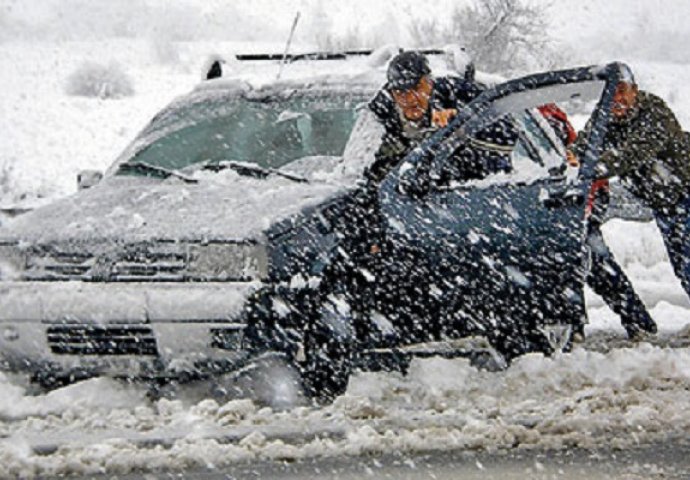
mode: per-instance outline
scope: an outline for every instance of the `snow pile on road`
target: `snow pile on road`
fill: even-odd
[[[68,410],[89,410],[105,408],[122,408],[137,404],[144,398],[138,390],[128,388],[122,384],[105,379],[96,379],[92,381],[65,387],[40,396],[27,395],[25,389],[5,374],[0,372],[0,420],[7,422],[22,420],[33,417],[40,418],[55,415],[61,415]]]
[[[285,411],[274,411],[240,398],[221,405],[211,398],[189,404],[179,400],[159,400],[153,404],[141,399],[141,391],[105,380],[92,380],[46,396],[24,397],[4,377],[0,378],[0,391],[9,393],[13,405],[3,404],[0,411],[0,433],[6,438],[0,441],[0,476],[4,478],[67,474],[124,473],[136,470],[202,468],[255,459],[290,459],[332,455],[422,451],[433,449],[560,448],[606,446],[618,448],[654,439],[685,435],[690,427],[690,349],[664,349],[644,344],[603,354],[582,349],[551,359],[536,354],[519,359],[505,373],[478,372],[465,360],[428,359],[414,362],[407,377],[391,374],[359,374],[353,378],[347,393],[325,408],[298,407]],[[33,452],[37,445],[43,454]]]

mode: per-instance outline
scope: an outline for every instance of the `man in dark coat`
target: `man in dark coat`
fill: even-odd
[[[608,179],[599,179],[594,181],[589,193],[586,206],[587,228],[587,244],[590,256],[590,266],[586,279],[587,283],[606,303],[620,317],[622,325],[631,339],[639,339],[650,333],[656,333],[657,326],[625,273],[607,246],[600,228],[609,202],[609,190]],[[539,108],[540,113],[546,118],[567,149],[575,142],[577,135],[566,114],[553,103]],[[584,339],[584,324],[576,327],[577,340]],[[578,164],[577,160],[568,149],[568,162]]]
[[[627,72],[626,78],[617,86],[611,112],[612,118],[605,136],[602,155],[600,161],[610,176],[618,176],[630,192],[652,209],[657,224],[661,232],[675,273],[686,292],[690,294],[690,158],[687,138],[675,116],[662,99],[652,94],[639,90],[631,73]],[[588,129],[586,128],[581,140],[576,143],[576,148],[582,150]]]
[[[432,77],[428,61],[424,55],[413,51],[406,51],[399,54],[391,60],[387,73],[387,82],[370,103],[369,107],[384,127],[385,131],[373,165],[368,169],[367,177],[377,183],[405,157],[412,149],[438,129],[447,126],[448,122],[456,115],[458,110],[470,102],[480,94],[482,90],[478,85],[468,80],[453,76],[441,77]]]
[[[329,265],[327,289],[347,292],[354,312],[358,315],[377,310],[395,320],[399,313],[417,307],[396,305],[387,298],[398,298],[400,291],[406,291],[410,300],[422,296],[426,278],[415,268],[406,269],[404,274],[395,273],[407,262],[401,250],[396,248],[394,256],[385,236],[378,197],[380,183],[410,151],[435,131],[446,126],[459,110],[481,93],[480,87],[468,80],[455,77],[433,77],[427,58],[422,54],[410,51],[400,53],[390,61],[387,72],[387,82],[369,103],[369,107],[385,129],[374,163],[365,172],[366,183],[354,196],[351,204],[342,215],[341,221],[347,231],[340,248],[341,255]],[[357,323],[363,329],[367,322]]]

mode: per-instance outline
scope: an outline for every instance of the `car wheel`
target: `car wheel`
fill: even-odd
[[[312,330],[306,334],[304,352],[305,360],[301,366],[302,387],[306,396],[320,403],[331,403],[336,397],[345,393],[352,370],[352,355],[353,349],[345,342],[341,342],[321,332]]]
[[[282,354],[270,353],[255,359],[239,371],[220,375],[214,379],[211,391],[211,396],[222,401],[243,398],[248,398],[260,405],[268,406],[277,410],[288,409],[304,403],[305,399],[301,387],[302,383],[299,372]]]

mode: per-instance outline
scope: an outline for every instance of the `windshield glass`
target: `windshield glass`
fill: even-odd
[[[145,164],[169,170],[179,170],[198,165],[216,164],[222,161],[251,163],[263,168],[279,168],[301,158],[315,156],[341,156],[355,121],[355,107],[361,100],[345,93],[335,94],[324,95],[301,96],[286,98],[213,98],[187,106],[175,115],[166,115],[157,119],[144,131],[143,136],[149,135],[153,139],[136,152],[125,164]],[[153,170],[121,168],[118,174],[153,175]]]

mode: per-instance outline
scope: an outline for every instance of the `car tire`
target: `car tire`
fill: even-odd
[[[304,403],[304,396],[302,392],[300,375],[298,370],[288,361],[284,355],[277,353],[269,353],[253,360],[246,366],[238,371],[220,375],[214,379],[210,393],[211,397],[224,402],[234,399],[246,398],[250,399],[259,405],[270,407],[275,410],[285,410]]]
[[[305,340],[305,349],[304,353],[306,360],[300,367],[303,390],[306,396],[319,403],[329,403],[346,391],[352,371],[352,360],[353,348],[345,342],[341,342],[329,336],[325,332],[312,329],[307,333]]]

